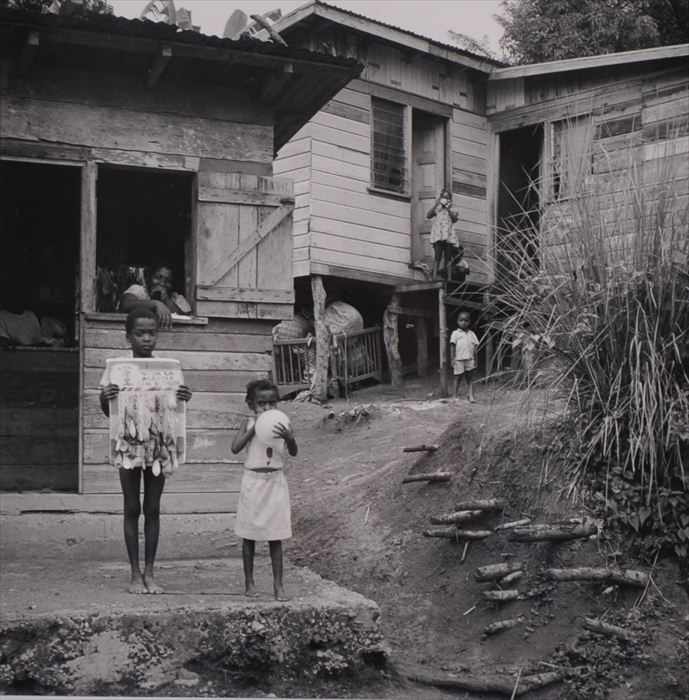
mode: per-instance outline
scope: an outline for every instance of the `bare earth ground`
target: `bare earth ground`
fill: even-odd
[[[356,392],[349,403],[334,402],[329,410],[310,404],[285,404],[299,436],[300,454],[289,472],[295,534],[286,551],[289,559],[379,602],[395,665],[402,670],[409,664],[425,664],[428,669],[480,675],[500,673],[510,677],[574,666],[580,671],[577,679],[533,693],[539,698],[626,698],[643,700],[689,697],[689,607],[686,595],[675,581],[680,577],[671,562],[659,561],[642,605],[634,609],[640,591],[628,592],[588,583],[562,583],[541,598],[508,604],[502,611],[480,597],[488,585],[474,582],[475,567],[511,559],[525,562],[527,575],[519,585],[522,591],[539,582],[538,573],[545,566],[616,564],[625,567],[636,566],[601,540],[561,545],[519,545],[502,536],[471,544],[466,563],[460,564],[462,546],[447,540],[423,538],[430,515],[452,511],[453,504],[466,497],[505,497],[509,505],[502,518],[510,521],[529,514],[540,522],[582,514],[581,510],[556,496],[562,477],[543,464],[543,451],[551,437],[539,428],[544,413],[558,408],[544,396],[482,387],[478,403],[428,398],[427,385],[407,385],[405,398],[373,388]],[[581,619],[600,616],[633,629],[638,642],[631,645],[584,634],[575,651],[553,657],[556,648],[564,649],[582,635]],[[395,689],[390,696],[412,698],[475,697],[460,691],[442,691],[409,684]],[[408,471],[446,471],[455,473],[452,483],[401,485]],[[523,614],[524,624],[485,640],[481,632],[488,623]],[[438,443],[441,448],[432,456],[402,453],[403,446]],[[346,412],[362,404],[370,415],[356,419]]]

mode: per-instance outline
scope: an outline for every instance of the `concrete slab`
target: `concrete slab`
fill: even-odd
[[[265,674],[317,676],[334,672],[355,672],[373,660],[378,664],[384,656],[377,604],[322,578],[304,568],[286,567],[285,582],[290,601],[277,603],[272,596],[272,579],[268,560],[258,558],[255,574],[260,597],[248,600],[243,594],[241,560],[231,559],[167,561],[160,563],[158,577],[167,592],[161,595],[131,595],[126,592],[128,566],[118,563],[59,560],[3,561],[1,577],[0,616],[0,689],[78,694],[101,693],[120,694],[136,690],[159,691],[171,686],[186,670],[210,665],[235,674],[247,671]]]

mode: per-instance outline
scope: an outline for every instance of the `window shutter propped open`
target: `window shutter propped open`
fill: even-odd
[[[280,320],[292,317],[294,298],[292,267],[292,213],[294,208],[293,189],[291,180],[236,173],[200,172],[198,186],[197,235],[197,313],[203,316],[233,318],[257,318]]]

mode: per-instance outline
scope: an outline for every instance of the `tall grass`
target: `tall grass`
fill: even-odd
[[[689,210],[686,180],[679,180],[674,173],[678,158],[668,151],[661,159],[642,166],[632,161],[634,149],[609,154],[592,140],[590,127],[571,129],[572,141],[563,136],[558,153],[559,198],[554,198],[552,178],[530,184],[539,191],[541,206],[537,216],[525,211],[516,226],[507,225],[499,234],[494,312],[500,322],[503,343],[513,344],[515,339],[531,346],[536,369],[567,396],[568,455],[571,472],[570,488],[575,492],[587,476],[615,471],[641,487],[645,502],[650,504],[659,489],[675,489],[689,494]]]

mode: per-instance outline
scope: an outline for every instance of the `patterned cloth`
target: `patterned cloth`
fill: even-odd
[[[453,222],[457,220],[458,216],[457,211],[451,208],[438,207],[434,216],[431,230],[430,239],[431,244],[442,241],[446,241],[452,245],[458,247],[459,243],[453,228]]]

